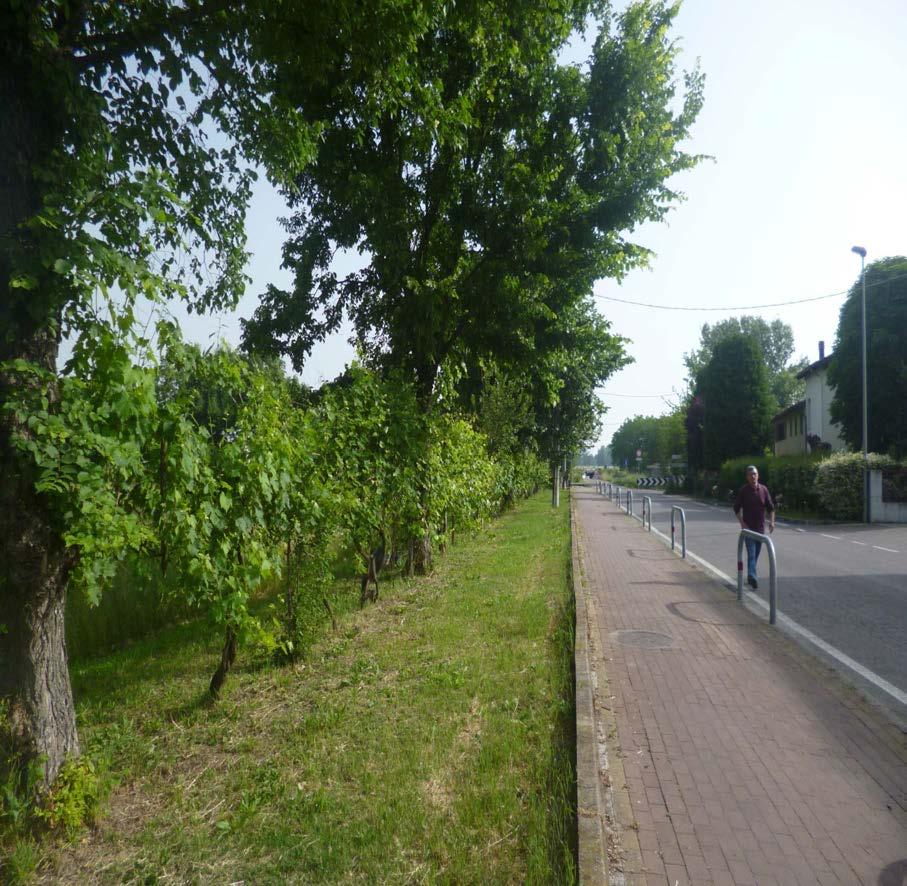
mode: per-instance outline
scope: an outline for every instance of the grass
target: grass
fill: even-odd
[[[116,785],[96,827],[69,841],[20,848],[19,864],[45,882],[144,883],[187,882],[210,883],[566,883],[575,882],[575,795],[572,606],[568,507],[552,512],[545,492],[523,503],[485,530],[449,549],[429,578],[383,582],[380,602],[361,611],[349,608],[298,664],[279,668],[243,658],[215,706],[204,695],[220,642],[202,622],[178,625],[118,653],[73,665],[73,675],[83,747]],[[351,604],[357,590],[349,581],[343,591]]]

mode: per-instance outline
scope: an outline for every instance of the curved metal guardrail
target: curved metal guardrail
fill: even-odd
[[[643,496],[642,522],[645,529],[646,527],[646,518],[648,513],[648,531],[652,532],[652,501],[650,496]]]
[[[738,539],[737,554],[737,599],[741,602],[743,593],[743,554],[744,542],[746,538],[763,543],[768,551],[770,567],[770,596],[769,605],[770,609],[769,624],[776,625],[777,599],[777,561],[773,543],[768,535],[747,529],[741,529]]]
[[[686,560],[686,521],[684,509],[676,505],[671,507],[671,546],[672,552],[675,548],[675,513],[679,513],[681,526],[681,557]]]

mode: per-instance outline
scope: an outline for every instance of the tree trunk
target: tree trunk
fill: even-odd
[[[70,564],[61,535],[43,497],[35,491],[35,470],[29,456],[20,453],[12,443],[16,435],[29,433],[11,413],[1,413],[0,418],[0,697],[9,705],[9,736],[15,757],[23,762],[39,757],[44,757],[44,787],[51,785],[67,755],[79,753],[74,706],[69,677],[64,623],[67,581]],[[35,335],[21,356],[50,369],[55,362],[57,343],[51,335]],[[16,381],[0,373],[0,396]],[[56,391],[51,389],[49,398],[54,399]]]
[[[67,755],[79,753],[74,707],[68,671],[64,626],[67,578],[70,566],[62,536],[47,501],[34,490],[35,469],[30,458],[17,450],[13,440],[31,431],[11,413],[0,410],[0,698],[8,705],[9,721],[4,725],[14,758],[22,762],[44,757],[44,787],[51,785]],[[27,15],[5,16],[0,43],[4,61],[0,71],[0,129],[4,133],[0,153],[0,362],[21,358],[55,374],[62,306],[68,295],[59,275],[42,270],[36,257],[49,251],[39,238],[60,236],[23,227],[43,206],[43,188],[54,187],[34,174],[61,144],[69,108],[57,82],[33,65]],[[0,405],[22,379],[0,371]],[[33,276],[33,289],[12,288],[10,279],[25,266]],[[57,397],[53,384],[45,393],[52,403]]]
[[[421,538],[417,541],[415,553],[415,569],[417,574],[422,575],[427,575],[432,571],[433,551],[430,531],[425,531]]]
[[[559,507],[560,478],[559,477],[560,469],[559,465],[554,465],[552,468],[552,507]]]
[[[210,694],[216,699],[219,697],[220,691],[235,660],[237,651],[237,638],[235,632],[232,627],[228,626],[226,630],[225,641],[219,666],[212,678],[209,688]]]

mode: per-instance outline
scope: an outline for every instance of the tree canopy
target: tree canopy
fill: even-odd
[[[903,456],[907,450],[907,362],[904,345],[905,330],[907,326],[907,257],[898,256],[871,263],[865,267],[866,278],[868,425],[868,447],[870,451]],[[840,425],[844,439],[855,450],[862,449],[862,281],[857,279],[840,311],[834,351],[828,370],[828,381],[835,389],[830,411],[832,420]]]
[[[690,75],[677,113],[673,45],[666,35],[676,9],[657,2],[631,6],[614,25],[605,17],[587,70],[559,64],[556,54],[589,6],[526,3],[501,8],[497,3],[444,8],[418,45],[412,76],[421,85],[405,104],[387,102],[373,121],[372,95],[354,96],[354,103],[307,104],[302,116],[330,120],[318,158],[298,177],[284,258],[296,277],[292,292],[270,287],[244,333],[247,347],[290,355],[299,367],[315,342],[337,328],[345,314],[352,319],[357,339],[373,363],[404,368],[416,378],[426,404],[433,398],[440,370],[487,359],[516,368],[534,361],[539,341],[571,305],[588,296],[595,278],[622,275],[649,255],[627,235],[641,221],[661,218],[678,195],[666,185],[670,175],[697,162],[678,148],[701,104],[701,78]],[[336,248],[357,249],[369,257],[365,269],[339,279],[330,263]],[[556,372],[548,378],[551,393],[562,385]]]
[[[643,466],[655,463],[660,464],[663,471],[669,471],[673,456],[684,456],[686,451],[686,434],[682,412],[675,411],[663,416],[637,416],[624,422],[613,435],[611,443],[611,451],[614,464],[633,468],[637,465],[636,456],[637,449],[643,451],[640,460]]]
[[[691,388],[696,390],[700,376],[712,357],[717,343],[733,335],[742,334],[750,337],[756,342],[763,357],[768,374],[770,390],[775,402],[776,411],[787,407],[802,398],[805,388],[804,382],[796,378],[797,373],[809,363],[805,358],[791,362],[794,352],[794,336],[790,326],[777,319],[770,322],[756,316],[745,315],[726,319],[713,325],[704,324],[701,331],[701,341],[698,349],[684,355],[684,361],[688,371]]]
[[[762,453],[771,440],[771,420],[775,405],[769,389],[768,374],[759,345],[751,336],[739,333],[723,338],[715,344],[711,359],[700,374],[698,391],[704,406],[702,442],[704,467],[716,469],[727,459],[737,456]]]

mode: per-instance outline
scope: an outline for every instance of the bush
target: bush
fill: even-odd
[[[94,823],[101,800],[102,784],[93,764],[89,759],[83,757],[76,759],[68,759],[61,769],[51,791],[36,811],[35,815],[52,829],[62,829],[71,838],[83,825]]]
[[[768,487],[776,503],[783,502],[784,507],[810,511],[820,510],[821,506],[815,486],[816,475],[820,464],[828,457],[823,453],[777,456],[756,455],[744,456],[728,460],[722,464],[717,483],[721,498],[727,498],[730,491],[736,492],[745,482],[745,468],[753,463],[759,471],[760,482]]]
[[[836,453],[822,462],[818,469],[815,484],[815,489],[820,506],[831,517],[843,520],[859,520],[862,516],[864,494],[863,457],[861,453]],[[870,453],[868,457],[870,469],[880,469],[893,466],[897,463],[890,456]]]
[[[604,480],[613,484],[628,487],[636,487],[639,474],[623,470],[619,468],[613,468],[601,471],[601,475]]]
[[[782,501],[785,508],[792,508],[803,511],[819,511],[821,507],[815,484],[817,473],[821,464],[828,456],[824,453],[772,457],[768,459],[769,487],[772,495],[779,507]]]
[[[759,472],[759,481],[769,488],[773,496],[775,495],[769,457],[764,455],[749,455],[728,459],[722,464],[718,474],[717,484],[719,488],[719,498],[726,500],[730,497],[728,493],[736,493],[746,481],[745,470],[749,465],[755,465]]]

